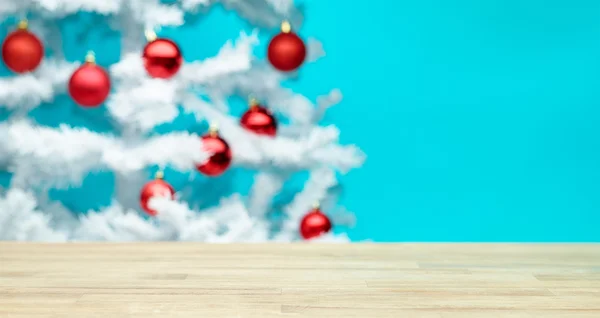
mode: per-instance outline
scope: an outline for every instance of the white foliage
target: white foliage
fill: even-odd
[[[42,127],[37,127],[27,122],[21,121],[7,124],[7,139],[0,142],[5,143],[4,149],[10,153],[14,158],[9,170],[14,173],[12,183],[21,186],[58,183],[64,187],[70,182],[80,182],[84,174],[99,167],[101,163],[100,155],[107,149],[118,147],[118,141],[112,138],[93,133],[86,129],[74,129],[64,125],[57,129]]]
[[[204,61],[191,63],[184,66],[179,76],[184,85],[201,85],[211,81],[218,81],[229,75],[249,70],[251,66],[253,49],[258,45],[258,31],[254,30],[251,34],[241,32],[239,37],[235,42],[231,41],[227,41],[219,51],[216,57],[210,58]]]
[[[224,199],[219,206],[201,211],[193,211],[182,203],[163,198],[153,198],[150,203],[151,207],[160,213],[155,219],[148,219],[135,211],[123,209],[117,204],[100,211],[91,211],[80,217],[76,225],[66,231],[57,229],[52,224],[52,216],[37,210],[37,204],[33,195],[17,189],[10,189],[0,200],[0,240],[55,242],[74,241],[190,241],[214,243],[243,242],[265,242],[270,240],[267,225],[263,220],[253,217],[249,214],[240,198],[236,196]],[[317,240],[328,242],[342,242],[346,240],[345,235],[336,235],[328,234]],[[279,237],[278,241],[289,241],[298,239],[291,234],[288,238]]]
[[[27,0],[13,1],[5,0],[0,2],[0,18],[29,11],[38,13],[48,18],[59,18],[75,14],[80,11],[95,12],[104,15],[118,15],[126,11],[132,15],[130,18],[140,23],[146,28],[152,28],[164,25],[171,25],[175,26],[182,25],[185,11],[195,11],[202,7],[206,7],[218,2],[222,3],[226,8],[237,11],[243,17],[262,26],[275,27],[285,18],[290,20],[297,26],[302,20],[301,14],[293,5],[293,0],[179,0],[178,5],[168,4],[161,4],[159,0]]]
[[[283,19],[289,20],[293,26],[298,26],[302,21],[302,14],[293,5],[293,0],[218,0],[214,2],[220,2],[228,9],[236,11],[241,16],[252,23],[270,28],[274,28],[279,26]]]
[[[293,0],[267,0],[267,1],[273,8],[276,12],[284,16],[285,16],[289,15],[291,11],[294,7],[293,8],[294,4]]]
[[[126,174],[129,172],[137,171],[151,165],[164,166],[169,165],[173,168],[183,171],[193,169],[194,164],[203,162],[212,154],[204,152],[200,136],[184,132],[152,137],[141,144],[131,148],[123,146],[120,148],[111,148],[103,154],[103,160],[114,170]]]
[[[178,7],[171,5],[160,4],[160,0],[127,0],[131,10],[130,11],[133,15],[133,19],[143,24],[145,29],[154,29],[163,25],[176,26],[181,26],[184,22],[184,12]]]
[[[55,242],[67,241],[68,234],[51,229],[50,223],[52,217],[37,210],[35,198],[30,194],[18,189],[10,189],[0,200],[0,240],[32,241]]]
[[[279,241],[286,241],[293,240],[297,235],[297,228],[302,217],[315,205],[323,201],[327,196],[327,192],[333,187],[337,185],[337,180],[335,176],[335,172],[330,169],[323,168],[312,171],[309,178],[305,184],[303,190],[295,196],[293,200],[285,209],[286,214],[288,218],[284,224],[282,231],[274,238]],[[329,236],[317,238],[322,241],[336,241],[340,238],[332,234],[328,235]]]
[[[179,112],[177,108],[178,86],[176,82],[159,79],[144,78],[136,85],[121,85],[109,98],[106,105],[112,116],[126,129],[139,130],[145,132],[160,124],[170,122],[175,119]]]
[[[294,224],[316,203],[322,202],[326,198],[328,190],[337,185],[337,179],[333,170],[324,168],[312,171],[308,180],[305,184],[304,190],[297,194],[291,204],[286,209],[287,214],[290,218],[290,222],[287,224]]]
[[[343,233],[339,234],[328,233],[321,236],[313,238],[308,241],[310,243],[340,243],[338,244],[345,243],[350,243],[351,241],[347,234]]]
[[[253,216],[260,217],[265,215],[269,210],[273,199],[281,190],[284,184],[286,175],[269,172],[264,172],[256,175],[254,179],[254,183],[250,192],[250,196],[248,204],[248,209]]]
[[[90,171],[108,169],[125,174],[138,171],[150,165],[159,165],[163,166],[169,163],[175,168],[186,170],[192,168],[193,163],[206,161],[207,155],[203,150],[199,136],[187,133],[177,133],[151,138],[143,143],[133,146],[126,145],[121,141],[112,136],[95,133],[83,128],[74,128],[63,125],[56,129],[35,126],[27,122],[17,122],[7,124],[6,129],[7,138],[0,141],[3,145],[3,149],[13,157],[10,169],[14,174],[12,183],[21,186],[43,185],[60,187],[81,182],[84,175]]]
[[[63,16],[69,14],[73,14],[80,11],[95,12],[102,14],[109,14],[118,12],[122,5],[123,0],[104,0],[100,1],[92,0],[33,0],[29,1],[25,1],[32,3],[27,8],[29,9],[36,8],[58,16]]]
[[[323,117],[328,109],[333,106],[340,103],[342,99],[342,94],[340,90],[334,89],[327,95],[321,96],[317,98],[317,107],[313,115],[313,122],[319,122]]]
[[[307,56],[306,58],[307,62],[313,62],[318,60],[326,55],[321,42],[313,38],[309,38],[307,42]]]
[[[24,3],[28,3],[30,1],[0,1],[0,18],[3,18],[10,15],[14,14],[20,10],[24,7]]]
[[[0,78],[0,107],[4,107],[12,110],[17,108],[21,112],[25,112],[46,102],[51,102],[58,93],[64,92],[69,79],[73,71],[78,67],[78,63],[70,63],[52,59],[45,60],[35,72],[13,77],[5,78]]]
[[[203,7],[208,7],[213,2],[215,2],[212,0],[179,0],[181,4],[181,7],[186,11],[192,11],[194,12]]]
[[[308,135],[297,138],[278,137],[274,138],[249,134],[232,118],[213,109],[211,105],[193,96],[188,96],[183,103],[185,109],[194,112],[199,112],[210,121],[219,125],[220,134],[230,143],[236,164],[253,168],[267,168],[275,166],[282,169],[297,170],[313,169],[324,165],[336,168],[342,171],[346,171],[362,164],[364,156],[360,150],[354,146],[342,146],[337,143],[339,138],[339,131],[334,126],[324,127],[313,127]]]
[[[163,25],[172,25],[177,26],[183,24],[183,17],[184,13],[182,9],[176,6],[161,4],[159,0],[103,0],[99,1],[95,0],[32,0],[14,1],[9,4],[7,0],[0,3],[0,17],[29,11],[38,13],[49,19],[56,19],[75,14],[80,11],[89,12],[93,12],[104,15],[117,15],[123,13],[125,7],[131,10],[126,11],[131,14],[129,18],[138,22],[147,28],[151,28]]]
[[[314,124],[316,119],[321,119],[323,110],[319,105],[315,106],[307,97],[293,92],[292,90],[282,87],[281,83],[288,78],[286,75],[273,69],[270,65],[264,64],[256,64],[250,69],[244,72],[233,73],[224,78],[207,82],[205,88],[211,97],[216,98],[223,98],[235,94],[240,94],[246,96],[252,96],[258,99],[269,107],[273,111],[284,115],[292,120],[293,124],[301,126]],[[319,42],[314,39],[309,45],[309,53],[312,52],[310,58],[315,59],[325,55]],[[338,103],[341,98],[341,95],[338,90],[334,90],[329,95],[335,94],[339,97],[334,103]]]
[[[201,86],[208,81],[216,81],[230,74],[248,70],[251,66],[251,58],[252,50],[258,42],[256,32],[249,35],[242,33],[236,42],[227,42],[216,57],[200,62],[184,63],[179,73],[171,80],[156,79],[148,78],[139,54],[128,54],[119,62],[110,67],[111,74],[116,81],[117,89],[110,97],[106,104],[113,117],[127,129],[146,132],[158,125],[172,121],[179,113],[177,106],[180,101],[180,97],[185,90],[191,87]]]
[[[145,78],[145,70],[143,65],[143,61],[141,57],[139,51],[135,53],[131,53],[121,57],[120,61],[112,65],[110,69],[111,78],[118,83],[122,81],[125,85],[130,81],[138,82]]]
[[[327,109],[341,101],[342,93],[335,89],[313,101],[282,86],[282,82],[297,75],[278,72],[266,63],[254,60],[253,51],[258,43],[258,30],[250,34],[241,33],[237,40],[227,42],[216,56],[199,62],[187,62],[173,79],[165,80],[148,78],[139,54],[144,30],[183,25],[186,11],[198,12],[218,2],[260,27],[277,28],[285,18],[297,29],[304,18],[291,0],[181,0],[168,4],[155,0],[23,0],[18,1],[0,1],[0,17],[11,15],[21,16],[28,11],[42,18],[30,24],[53,49],[61,48],[60,37],[47,34],[56,31],[51,20],[84,11],[95,12],[106,16],[111,23],[117,22],[123,34],[121,60],[109,68],[114,89],[106,103],[107,110],[123,135],[110,135],[65,125],[55,128],[39,126],[20,118],[34,108],[53,101],[55,96],[64,92],[69,78],[78,63],[69,63],[56,59],[48,59],[33,73],[0,79],[0,106],[13,111],[14,117],[0,125],[0,163],[12,173],[11,188],[0,200],[0,240],[47,241],[193,241],[217,243],[237,242],[298,241],[298,222],[314,203],[328,199],[329,191],[337,185],[336,172],[345,172],[362,164],[365,155],[356,147],[340,145],[338,128],[317,126]],[[153,198],[149,205],[159,213],[154,219],[146,217],[130,202],[124,202],[123,194],[133,200],[146,168],[153,166],[174,168],[183,172],[195,171],[195,164],[205,161],[212,154],[205,152],[199,135],[182,132],[151,136],[150,132],[158,125],[171,122],[178,116],[181,107],[199,120],[206,120],[219,126],[220,135],[231,145],[235,165],[258,171],[248,197],[233,195],[222,199],[218,205],[198,211],[190,208],[180,192],[175,199]],[[116,173],[119,201],[103,209],[76,216],[59,204],[49,202],[47,192],[49,188],[78,186],[88,172],[108,170]],[[275,112],[290,118],[291,126],[279,126],[276,138],[254,135],[241,128],[237,119],[228,114],[228,96],[256,97]],[[272,209],[272,202],[293,172],[310,170],[310,177],[304,188],[284,210],[287,217],[280,230],[268,223],[266,216]],[[309,38],[307,64],[325,56],[322,43]],[[353,222],[351,214],[325,210],[336,224],[347,225]],[[348,236],[329,233],[310,242],[348,242]],[[211,102],[200,99],[195,93],[207,94]]]

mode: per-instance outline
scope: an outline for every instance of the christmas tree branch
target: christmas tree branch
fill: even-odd
[[[170,4],[163,4],[158,0],[129,0],[120,7],[123,8],[129,5],[130,9],[126,12],[132,14],[133,20],[137,21],[143,25],[145,29],[154,29],[161,26],[179,26],[184,24],[184,11],[178,6]]]
[[[289,19],[294,26],[299,26],[303,19],[301,11],[294,7],[293,0],[180,0],[176,3],[170,4],[164,4],[157,0],[29,0],[25,1],[1,1],[0,6],[0,18],[20,14],[26,12],[34,12],[48,19],[57,19],[83,12],[94,12],[106,16],[126,13],[129,18],[139,22],[146,28],[153,28],[164,25],[178,26],[183,24],[185,11],[195,12],[202,8],[207,8],[216,3],[222,3],[227,9],[234,10],[241,16],[258,25],[271,28],[278,26],[282,19]]]
[[[68,240],[68,233],[52,228],[52,219],[51,214],[42,212],[37,209],[37,204],[34,196],[31,194],[19,189],[9,189],[0,199],[0,241],[6,240],[27,241],[58,242],[62,242]]]
[[[150,202],[151,208],[159,212],[157,217],[150,222],[135,211],[126,211],[117,204],[102,211],[92,212],[81,218],[81,225],[75,232],[73,236],[76,240],[145,241],[173,241],[232,242],[254,242],[267,240],[267,230],[265,226],[261,226],[259,221],[251,218],[239,197],[236,196],[222,200],[220,206],[200,211],[191,210],[186,204],[165,198],[153,198]]]
[[[296,233],[298,225],[307,212],[313,208],[315,204],[319,205],[321,210],[328,215],[334,226],[353,226],[355,221],[354,215],[342,208],[336,208],[333,201],[337,201],[339,194],[334,194],[339,184],[334,170],[324,168],[312,170],[308,179],[305,183],[303,190],[296,195],[290,204],[284,208],[287,218],[282,227],[282,231],[274,238],[279,241],[282,240],[286,241],[290,239],[291,233]],[[310,240],[314,242],[346,243],[350,241],[346,234],[338,234],[328,233]]]
[[[334,171],[330,169],[323,168],[312,171],[309,178],[305,184],[304,189],[294,197],[293,201],[284,209],[288,219],[283,224],[281,232],[274,238],[278,241],[286,241],[291,240],[297,236],[297,227],[302,217],[310,210],[313,205],[322,203],[328,196],[328,191],[337,185],[337,179]],[[329,234],[328,236],[319,238],[320,240],[331,241],[344,241],[348,239]]]
[[[188,88],[201,86],[207,82],[215,81],[233,73],[244,71],[250,68],[252,50],[257,43],[257,33],[249,34],[241,33],[239,39],[235,42],[227,42],[219,52],[217,56],[201,62],[194,62],[184,64],[178,75],[172,80],[153,79],[147,78],[140,54],[131,54],[124,56],[121,61],[110,68],[111,74],[115,80],[116,90],[109,98],[106,105],[112,116],[127,130],[138,130],[142,132],[148,132],[157,125],[170,122],[179,114],[178,105],[181,96]]]
[[[146,27],[154,27],[162,25],[169,25],[178,26],[183,24],[184,11],[178,6],[163,4],[158,0],[104,0],[100,1],[94,0],[29,0],[27,1],[12,1],[14,2],[3,1],[0,5],[0,17],[16,15],[26,12],[34,13],[46,19],[59,19],[76,14],[79,12],[93,12],[101,15],[110,16],[123,13],[125,7],[130,7],[132,11],[127,11],[129,18],[139,22]]]
[[[193,162],[203,162],[210,154],[202,152],[202,144],[199,136],[187,133],[174,133],[167,135],[154,137],[136,146],[125,145],[119,140],[112,136],[95,133],[83,128],[72,128],[64,125],[56,129],[44,127],[38,127],[25,122],[17,122],[6,125],[3,130],[7,138],[0,141],[10,160],[10,170],[13,174],[12,185],[19,187],[25,187],[34,185],[48,187],[54,186],[61,187],[77,184],[82,181],[83,176],[90,171],[105,169],[109,169],[121,174],[133,173],[151,165],[163,166],[168,165],[176,169],[186,170],[193,169]]]
[[[43,103],[51,102],[57,94],[65,91],[67,82],[74,70],[78,67],[79,63],[70,63],[52,59],[45,60],[35,72],[15,77],[4,78],[0,78],[0,106],[10,110],[17,110],[23,114]]]
[[[144,28],[145,24],[144,23],[131,18],[133,7],[128,3],[124,3],[120,14],[109,19],[109,24],[112,29],[121,31],[121,58],[133,52],[140,52],[146,42],[143,35],[146,30]]]
[[[314,204],[321,204],[327,197],[328,191],[338,184],[335,172],[330,169],[323,168],[311,171],[309,179],[306,182],[302,191],[295,196],[293,200],[285,209],[285,211],[289,218],[290,224],[296,224],[299,219],[305,215],[306,211],[309,211]]]
[[[268,237],[267,227],[263,222],[251,216],[239,196],[234,196],[221,200],[220,205],[198,212],[191,211],[185,204],[163,198],[156,198],[151,201],[151,206],[157,209],[162,216],[159,216],[159,222],[168,222],[167,219],[173,219],[173,214],[180,214],[179,220],[186,222],[179,222],[180,226],[177,227],[180,234],[180,240],[187,241],[196,241],[198,240],[215,243],[236,242],[255,242],[266,241]],[[176,224],[171,221],[170,224]]]
[[[216,78],[205,83],[205,90],[216,102],[229,96],[237,94],[245,98],[250,95],[262,102],[272,111],[283,115],[291,120],[293,126],[303,127],[312,125],[321,120],[326,109],[341,101],[341,93],[336,88],[324,96],[317,99],[317,105],[313,104],[309,99],[302,95],[294,93],[292,90],[282,87],[282,82],[295,75],[278,72],[266,63],[257,62],[249,70],[242,72],[232,73],[222,78]],[[319,41],[312,39],[308,43],[309,62],[313,62],[325,54]]]
[[[303,14],[298,8],[294,6],[293,0],[217,0],[212,2],[221,2],[225,8],[236,11],[241,16],[253,24],[268,28],[275,28],[279,26],[282,20],[286,19],[291,23],[294,28],[298,28],[303,21]]]
[[[249,133],[239,126],[237,122],[230,117],[216,110],[208,103],[201,100],[194,96],[187,96],[183,103],[184,108],[192,112],[199,113],[211,122],[218,123],[220,129],[220,133],[230,144],[234,153],[234,164],[255,169],[264,169],[277,168],[285,170],[309,170],[323,166],[333,167],[343,172],[363,164],[364,154],[355,146],[342,146],[338,144],[339,132],[336,127],[313,127],[308,135],[297,138],[278,137],[274,138],[260,136]]]
[[[364,156],[357,147],[339,145],[339,132],[336,127],[316,127],[328,108],[341,100],[341,93],[336,90],[317,99],[316,105],[307,98],[282,87],[282,82],[298,74],[280,73],[267,64],[253,61],[252,52],[258,41],[257,33],[243,35],[235,42],[228,42],[214,58],[184,64],[175,77],[168,80],[152,79],[148,77],[139,51],[144,43],[142,32],[165,25],[178,26],[184,24],[185,12],[206,9],[218,2],[260,27],[278,29],[282,20],[288,20],[296,30],[303,19],[301,9],[294,7],[293,0],[180,0],[165,4],[158,0],[23,0],[0,3],[0,16],[13,15],[34,17],[40,24],[84,11],[97,13],[116,23],[122,32],[122,60],[109,68],[114,91],[105,104],[109,113],[121,126],[121,135],[99,134],[86,129],[63,126],[57,128],[39,127],[25,121],[15,120],[0,124],[0,161],[7,164],[12,175],[11,188],[0,200],[0,239],[55,241],[77,240],[142,241],[259,242],[273,240],[288,242],[298,240],[298,222],[315,202],[331,200],[330,192],[337,184],[336,171],[344,172],[362,164]],[[150,200],[150,207],[159,213],[151,219],[138,212],[139,191],[146,179],[144,170],[149,166],[168,167],[183,171],[195,170],[194,164],[205,161],[211,154],[205,152],[199,136],[185,132],[145,138],[157,125],[172,122],[178,115],[180,106],[202,119],[219,125],[219,133],[231,146],[235,166],[259,170],[247,201],[236,195],[222,200],[217,206],[198,211],[190,208],[186,202],[156,197]],[[49,59],[34,73],[0,80],[0,105],[21,116],[41,104],[50,102],[64,90],[76,65]],[[116,201],[109,207],[72,218],[61,206],[49,204],[46,189],[78,185],[87,173],[104,169],[116,172]],[[290,117],[291,126],[279,126],[276,138],[257,136],[240,127],[238,119],[226,114],[228,98],[233,95],[255,97],[275,112]],[[275,234],[266,216],[272,209],[272,201],[292,172],[310,169],[311,175],[304,188],[285,209],[288,219]],[[309,38],[307,62],[311,62],[325,55],[319,42]],[[321,236],[318,240],[332,242],[347,241],[347,237],[330,234]],[[211,104],[191,95],[193,91],[204,93],[211,98]],[[49,46],[60,48],[58,41]],[[46,45],[49,41],[40,33]],[[18,189],[30,189],[31,194]]]
[[[288,176],[286,174],[271,172],[261,172],[254,176],[254,182],[250,191],[248,203],[248,209],[251,215],[258,217],[265,217],[267,213],[271,210],[271,205],[274,197],[280,192],[283,187],[284,183]]]
[[[52,213],[47,210],[40,210],[34,196],[20,189],[10,188],[0,199],[0,240],[35,241],[48,242],[81,241],[193,241],[214,243],[235,242],[263,242],[269,240],[269,230],[265,222],[250,216],[240,198],[235,196],[223,200],[219,206],[199,211],[190,210],[185,204],[164,198],[153,198],[150,205],[160,213],[151,221],[135,211],[123,209],[118,203],[99,211],[91,211],[79,217],[74,226],[63,229],[54,222]],[[277,235],[277,240],[287,242],[297,240],[297,229],[291,227]],[[346,235],[328,234],[313,241],[328,242],[348,242]]]

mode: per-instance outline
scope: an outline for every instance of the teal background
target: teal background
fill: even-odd
[[[357,225],[348,231],[353,240],[398,241],[600,241],[600,125],[600,2],[591,0],[515,0],[393,1],[375,0],[363,2],[305,0],[306,22],[299,32],[303,37],[315,37],[323,42],[327,57],[302,69],[299,81],[288,84],[311,99],[336,87],[344,92],[345,101],[330,111],[326,121],[339,126],[343,143],[356,143],[368,156],[365,166],[342,177],[344,188],[341,204],[357,214]],[[252,29],[234,13],[216,8],[208,16],[183,27],[162,32],[180,43],[188,60],[213,56],[227,39],[234,39],[241,29]],[[69,59],[80,59],[88,49],[96,50],[100,63],[108,64],[118,59],[118,38],[95,29],[85,39],[77,38],[76,31],[94,21],[88,14],[61,22],[62,31],[70,37],[64,44]],[[82,188],[53,194],[75,210],[82,211],[109,203],[111,175],[91,175]],[[111,129],[102,119],[103,109],[83,115],[66,99],[52,105],[46,105],[32,114],[41,123],[54,125],[72,116],[79,118],[75,123],[100,131]],[[251,172],[232,171],[219,182],[223,191],[245,190],[249,183],[232,181]],[[200,129],[183,116],[176,123],[159,129]],[[261,36],[265,41],[276,30],[263,30]],[[207,181],[200,180],[196,189],[206,189]],[[105,194],[85,189],[105,188]],[[199,195],[219,197],[199,190]]]

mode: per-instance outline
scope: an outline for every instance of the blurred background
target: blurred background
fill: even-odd
[[[600,2],[591,0],[456,0],[452,1],[426,0],[415,2],[376,0],[365,2],[303,0],[307,20],[298,33],[305,38],[314,37],[322,41],[327,57],[302,68],[299,80],[288,83],[291,88],[313,99],[333,88],[341,89],[345,100],[330,111],[324,124],[335,124],[340,128],[342,143],[356,143],[368,156],[365,166],[342,177],[341,204],[358,216],[356,226],[347,231],[353,240],[396,241],[600,241],[600,102]],[[234,13],[217,6],[207,16],[176,29],[165,29],[160,33],[179,42],[187,61],[214,56],[225,42],[252,28]],[[80,61],[88,50],[95,50],[99,64],[109,65],[119,59],[119,35],[109,31],[92,15],[83,14],[60,22],[66,58]],[[83,113],[66,98],[37,109],[31,115],[41,124],[53,126],[66,122],[99,131],[109,131],[111,126],[102,108]],[[110,204],[112,176],[106,172],[89,175],[83,186],[68,190],[53,191],[52,195],[74,210],[83,212]],[[200,183],[192,186],[205,204],[215,200],[226,191],[246,192],[251,183],[251,172],[234,169],[218,181],[217,186]],[[206,127],[195,124],[190,116],[182,116],[175,123],[157,128],[157,132],[179,129],[204,131]],[[283,205],[302,185],[302,175],[276,200]],[[266,42],[277,30],[261,30],[262,45],[256,55],[263,56]],[[175,188],[184,186],[187,177],[166,171]],[[245,111],[244,100],[233,100],[235,116]],[[0,31],[2,39],[14,25],[14,21],[5,21]],[[10,176],[4,173],[1,184],[7,186]],[[0,68],[0,75],[7,76],[8,70]]]

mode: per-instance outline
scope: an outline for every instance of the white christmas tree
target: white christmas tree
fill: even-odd
[[[327,109],[341,100],[341,92],[334,90],[314,103],[307,98],[281,86],[281,82],[297,74],[279,72],[268,63],[253,56],[259,33],[276,31],[282,21],[289,21],[295,30],[301,28],[302,14],[291,0],[181,0],[175,1],[137,0],[4,0],[0,4],[0,19],[28,17],[30,28],[53,53],[33,72],[0,78],[0,106],[11,112],[10,119],[0,124],[0,163],[12,176],[10,186],[0,198],[0,240],[41,241],[163,241],[167,240],[221,242],[293,241],[300,239],[298,232],[299,222],[315,202],[329,202],[324,209],[336,225],[348,223],[351,219],[334,203],[338,172],[344,173],[361,165],[364,159],[358,148],[339,144],[339,132],[336,127],[318,125]],[[112,91],[104,105],[118,128],[111,135],[71,126],[67,122],[57,128],[42,126],[27,118],[28,112],[43,104],[54,103],[57,96],[66,94],[69,77],[81,63],[64,61],[60,33],[54,21],[82,12],[96,12],[121,34],[121,60],[107,67],[112,83]],[[153,198],[150,204],[158,214],[150,219],[139,208],[140,189],[152,178],[151,170],[168,168],[189,173],[190,178],[202,177],[194,166],[212,155],[203,151],[201,136],[183,131],[159,135],[153,133],[154,127],[173,121],[182,110],[194,114],[197,121],[218,124],[220,136],[229,143],[233,154],[232,167],[242,167],[256,171],[253,184],[247,196],[224,194],[219,206],[197,209],[187,204],[190,194],[179,190],[175,199]],[[225,44],[216,57],[190,63],[193,57],[188,56],[176,76],[170,79],[150,78],[144,68],[141,52],[145,44],[144,32],[167,26],[182,26],[186,16],[204,14],[217,2],[236,12],[258,28],[253,34],[241,34],[237,40]],[[49,189],[79,186],[88,172],[113,170],[116,181],[113,204],[108,208],[77,215],[48,197]],[[254,96],[274,112],[288,118],[289,124],[279,127],[275,138],[257,135],[242,128],[238,119],[229,114],[228,98],[235,95],[245,98]],[[286,216],[282,223],[274,227],[267,215],[274,210],[273,200],[293,173],[306,170],[310,175],[302,190],[282,210]],[[319,41],[309,39],[307,62],[313,62],[324,55]],[[316,240],[346,241],[346,235],[329,233]]]

